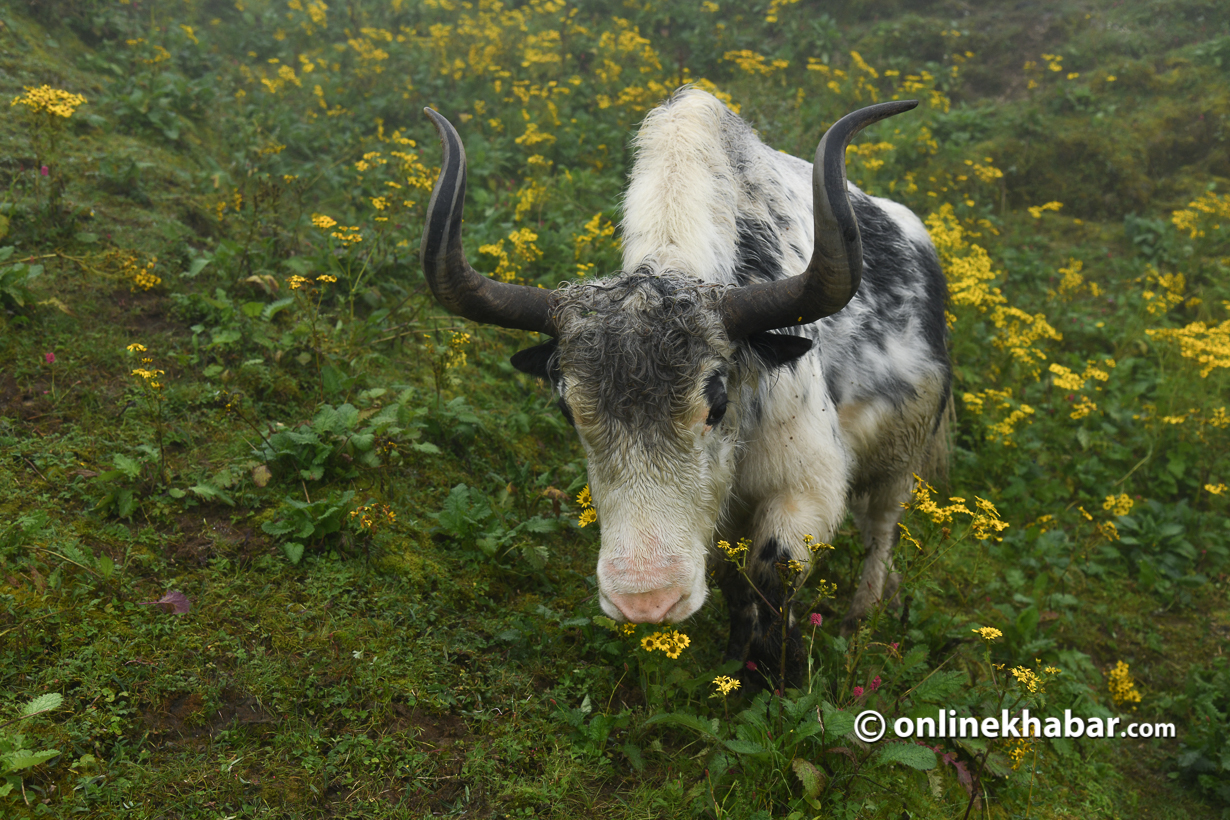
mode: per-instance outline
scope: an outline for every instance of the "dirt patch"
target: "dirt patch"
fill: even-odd
[[[204,506],[180,516],[177,520],[180,535],[166,547],[166,558],[179,565],[202,566],[216,556],[223,556],[245,563],[269,549],[269,541],[250,527],[234,525],[230,519],[232,512],[229,508]]]
[[[152,735],[168,735],[184,739],[194,739],[213,736],[234,725],[257,724],[272,724],[277,722],[276,716],[267,711],[253,696],[229,687],[220,692],[218,707],[206,713],[205,698],[199,693],[182,693],[170,696],[156,708],[142,712],[142,720]]]

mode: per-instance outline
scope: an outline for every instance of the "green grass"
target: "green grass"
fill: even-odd
[[[1226,817],[1230,531],[1219,483],[1230,483],[1225,364],[1202,376],[1200,364],[1151,331],[1225,323],[1230,222],[1193,238],[1171,218],[1198,198],[1226,193],[1230,19],[1218,3],[1094,2],[960,10],[933,3],[784,4],[768,23],[769,3],[716,9],[593,4],[491,12],[460,32],[460,6],[366,1],[328,6],[323,26],[308,3],[56,2],[0,11],[0,99],[46,83],[88,98],[51,140],[12,106],[0,120],[0,247],[0,401],[0,790],[4,817],[691,817]],[[1060,338],[1030,333],[1038,321],[953,303],[957,412],[947,496],[991,499],[1009,526],[1002,541],[974,539],[962,514],[945,525],[915,509],[906,522],[924,549],[902,545],[907,608],[882,613],[850,643],[836,635],[862,556],[849,525],[799,600],[811,600],[820,576],[837,587],[812,638],[812,694],[710,696],[726,637],[721,594],[684,626],[691,645],[674,661],[607,627],[596,603],[597,532],[576,526],[584,456],[544,387],[512,370],[507,357],[535,340],[447,317],[428,295],[416,260],[421,214],[440,156],[421,107],[437,107],[462,130],[471,165],[465,242],[473,264],[543,285],[619,267],[617,243],[595,233],[618,216],[632,128],[687,71],[727,94],[770,144],[809,157],[824,126],[871,98],[909,91],[925,104],[862,141],[892,146],[850,155],[851,179],[933,218],[932,232],[964,231],[945,251],[951,281],[1048,323]],[[1042,714],[1122,715],[1178,726],[1177,740],[1037,743],[1014,770],[1010,743],[864,747],[845,736],[844,717],[865,707],[912,715],[941,703],[981,716],[1021,703]],[[1141,702],[1115,704],[1106,677],[1120,660],[1129,664]],[[783,730],[791,709],[824,714],[829,731],[800,739]],[[362,242],[345,242],[312,225],[314,213],[360,229]],[[788,67],[746,72],[724,54],[746,49]],[[1032,694],[1006,671],[1062,669]],[[64,696],[55,710],[19,720],[23,706],[46,692]],[[155,603],[173,590],[192,602],[182,616]],[[1080,389],[1060,386],[1054,365],[1085,375]],[[964,273],[983,247],[991,279]],[[1103,506],[1120,493],[1134,501],[1125,516]],[[15,750],[57,754],[20,768]],[[363,504],[378,524],[366,529],[349,513]],[[986,645],[971,630],[985,625],[1004,634]],[[145,269],[162,280],[147,291],[134,276]],[[555,140],[524,140],[528,121]]]

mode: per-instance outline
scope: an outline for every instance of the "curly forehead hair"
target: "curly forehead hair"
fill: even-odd
[[[724,288],[675,272],[656,272],[644,268],[592,283],[573,283],[560,286],[553,315],[559,332],[559,358],[562,369],[570,375],[569,403],[591,405],[577,408],[632,424],[663,421],[685,413],[702,371],[715,356],[728,360],[733,353],[716,306]]]

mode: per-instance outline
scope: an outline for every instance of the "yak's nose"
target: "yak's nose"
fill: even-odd
[[[611,602],[630,623],[660,623],[682,597],[682,590],[677,587],[666,587],[641,593],[613,594],[608,596]]]

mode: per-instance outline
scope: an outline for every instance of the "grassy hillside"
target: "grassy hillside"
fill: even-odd
[[[672,4],[476,0],[29,0],[0,7],[0,149],[0,650],[0,814],[6,816],[269,817],[1226,817],[1230,809],[1230,523],[1230,190],[1230,11],[1217,2],[823,3],[801,0]],[[545,387],[513,370],[507,358],[537,338],[456,320],[433,303],[417,264],[418,237],[441,151],[421,108],[435,107],[459,128],[470,160],[465,248],[475,267],[506,280],[546,286],[619,269],[619,206],[636,126],[649,109],[686,81],[716,92],[780,149],[809,158],[824,128],[852,109],[889,98],[919,98],[919,109],[868,129],[847,154],[851,180],[923,216],[947,268],[957,410],[947,483],[919,487],[905,521],[903,607],[881,611],[850,641],[836,630],[856,583],[863,548],[849,524],[797,595],[812,663],[804,691],[730,689],[721,593],[677,631],[615,627],[596,606],[597,525],[580,526],[585,458]],[[942,706],[966,717],[1014,711],[1175,724],[1177,738],[967,740],[864,744],[850,733],[860,711],[919,718]]]

